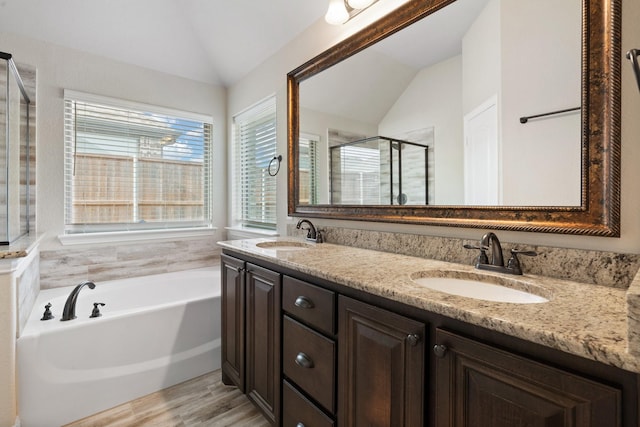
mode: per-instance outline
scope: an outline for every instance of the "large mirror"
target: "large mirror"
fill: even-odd
[[[288,74],[289,214],[300,216],[611,236],[619,236],[620,78],[620,0],[436,0],[411,2]]]

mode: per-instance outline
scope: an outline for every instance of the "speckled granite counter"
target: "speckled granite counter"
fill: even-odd
[[[34,236],[25,236],[20,238],[10,245],[0,246],[0,259],[13,259],[25,257],[32,251],[36,244],[39,240],[41,236]]]
[[[311,246],[304,250],[280,250],[276,248],[259,248],[256,244],[274,239],[253,239],[219,242],[222,247],[320,278],[462,321],[627,370],[640,373],[640,358],[628,352],[626,290],[586,284],[534,275],[511,276],[477,270],[472,266],[324,243]],[[498,303],[456,296],[428,289],[413,282],[410,276],[421,273],[428,274],[446,270],[448,276],[476,274],[493,277],[495,281],[507,277],[549,299],[547,303],[535,304]],[[292,238],[282,238],[288,242]]]

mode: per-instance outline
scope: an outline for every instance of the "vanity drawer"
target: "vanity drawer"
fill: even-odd
[[[284,275],[283,282],[283,310],[313,327],[323,332],[333,335],[335,334],[335,293],[333,292]]]
[[[284,316],[283,321],[283,349],[282,354],[284,375],[294,382],[320,404],[331,413],[335,413],[335,371],[336,349],[335,342],[321,335],[291,318]]]
[[[302,425],[306,427],[331,427],[335,426],[335,422],[285,380],[283,384],[283,426],[288,427],[294,427]]]

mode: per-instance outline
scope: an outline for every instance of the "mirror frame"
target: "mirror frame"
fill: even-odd
[[[619,237],[620,230],[621,76],[621,0],[582,0],[582,115],[582,183],[581,206],[568,207],[556,206],[458,206],[432,205],[423,206],[337,205],[299,205],[298,143],[300,130],[299,117],[299,84],[309,78],[446,6],[456,0],[410,0],[394,11],[300,66],[287,74],[288,108],[288,215],[295,216],[347,220],[417,224],[441,226],[498,229],[520,231]]]

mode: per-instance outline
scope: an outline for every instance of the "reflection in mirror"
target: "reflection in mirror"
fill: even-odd
[[[394,11],[288,73],[288,213],[292,216],[558,233],[620,236],[620,126],[621,0],[409,0]],[[393,188],[385,204],[366,204],[364,199],[339,204],[331,202],[330,134],[354,134],[361,138],[378,137],[413,142],[413,132],[433,132],[428,145],[427,183],[428,195],[427,204],[411,204],[413,197]],[[380,155],[380,194],[386,194],[382,187],[384,162]]]
[[[580,111],[581,99],[581,36],[582,4],[580,0],[458,0],[416,23],[300,83],[300,133],[318,135],[315,145],[315,158],[310,163],[306,142],[300,137],[300,204],[543,206],[580,206],[582,199],[582,140]],[[388,143],[394,139],[429,146],[431,166],[425,171],[425,150],[405,149],[402,167],[392,163]],[[519,118],[572,108],[571,111],[531,119],[523,124]],[[355,135],[368,143],[356,144],[352,138],[342,142],[331,135]],[[366,163],[355,162],[356,151],[361,156],[368,152]],[[430,133],[429,142],[418,139],[426,132]],[[407,185],[421,188],[419,197]],[[341,149],[334,148],[346,142],[350,144]],[[315,177],[312,184],[305,176]]]
[[[382,204],[415,205],[426,205],[429,198],[427,181],[428,173],[429,146],[423,143],[381,137],[358,138],[347,141],[334,143],[341,136],[339,132],[329,131],[329,151],[330,171],[329,175],[331,204],[378,205]]]

